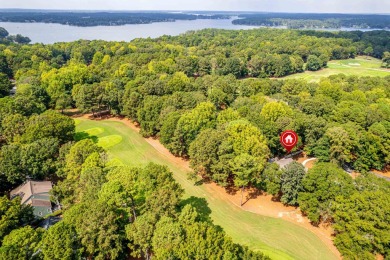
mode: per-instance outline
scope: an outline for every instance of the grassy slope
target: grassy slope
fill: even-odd
[[[76,119],[77,131],[81,131],[92,129],[90,132],[96,133],[99,138],[107,136],[122,136],[122,141],[114,146],[108,148],[111,158],[129,165],[140,166],[144,165],[150,162],[166,165],[172,170],[175,178],[182,186],[186,191],[185,197],[196,196],[207,200],[208,206],[211,210],[211,217],[215,224],[219,225],[232,237],[235,242],[247,245],[254,250],[260,250],[274,259],[337,259],[316,235],[305,229],[292,223],[279,219],[266,217],[244,211],[230,203],[228,203],[209,191],[203,186],[195,186],[192,181],[187,180],[186,170],[171,163],[160,153],[142,138],[138,133],[122,123],[109,121],[94,121],[83,119]],[[100,132],[102,128],[105,132]]]
[[[384,77],[390,75],[390,70],[381,68],[381,60],[370,57],[360,56],[354,59],[340,60],[329,61],[328,68],[323,69],[319,71],[314,72],[306,71],[303,73],[294,74],[281,79],[306,79],[309,81],[319,81],[323,77],[327,77],[331,75],[342,73],[346,75],[367,76],[377,76]]]

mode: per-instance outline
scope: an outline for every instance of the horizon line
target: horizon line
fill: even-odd
[[[62,11],[67,12],[125,12],[123,13],[130,12],[225,12],[223,13],[229,12],[252,13],[273,13],[278,14],[276,13],[293,14],[335,14],[358,15],[390,15],[390,13],[354,13],[332,12],[292,12],[282,11],[278,12],[272,11],[260,11],[238,10],[170,10],[148,9],[121,10],[117,9],[49,9],[42,9],[20,8],[0,8],[0,11],[4,10],[9,11],[15,10],[32,11],[45,11],[58,12]]]

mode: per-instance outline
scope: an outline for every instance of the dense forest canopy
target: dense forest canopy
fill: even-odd
[[[266,259],[266,257],[234,243],[189,201],[182,198],[183,192],[166,167],[151,164],[144,168],[130,168],[112,165],[107,160],[106,151],[96,145],[92,136],[75,137],[74,121],[60,112],[73,107],[84,113],[105,111],[127,117],[139,124],[143,137],[156,136],[174,154],[188,158],[195,172],[223,187],[234,187],[244,190],[250,186],[266,191],[285,204],[299,206],[313,224],[330,223],[335,229],[335,244],[346,259],[375,259],[376,254],[390,257],[389,238],[389,183],[369,172],[373,169],[382,170],[390,165],[390,77],[363,77],[336,75],[315,82],[269,79],[307,70],[316,70],[326,67],[329,60],[352,58],[362,54],[383,58],[384,64],[389,64],[389,32],[347,32],[339,33],[266,29],[231,31],[207,29],[174,37],[166,36],[155,39],[137,39],[131,42],[81,41],[49,45],[37,44],[19,44],[3,39],[0,45],[0,165],[1,193],[5,192],[26,180],[27,176],[56,181],[52,196],[63,206],[63,220],[46,231],[25,226],[31,219],[31,209],[4,198],[0,200],[2,213],[0,229],[0,256],[9,259],[22,255],[28,257],[37,252],[47,260],[63,255],[75,258],[80,256],[107,259],[120,259],[128,256],[163,259],[171,256],[176,259]],[[300,140],[295,151],[301,149],[308,155],[317,157],[320,162],[306,174],[304,167],[295,162],[282,169],[268,159],[287,154],[279,144],[279,134],[288,129],[296,130]],[[352,168],[361,173],[358,178],[353,179],[342,168]],[[17,93],[11,97],[9,92],[14,83]]]

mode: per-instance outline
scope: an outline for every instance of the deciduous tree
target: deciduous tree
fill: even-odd
[[[3,196],[4,197],[0,197],[0,241],[8,234],[14,229],[15,229],[30,223],[34,219],[32,206],[21,204],[21,198],[16,198],[10,201],[7,197]]]
[[[43,256],[45,260],[55,260],[76,259],[81,257],[82,251],[81,245],[77,234],[73,226],[62,221],[52,226],[44,233],[40,244],[40,248],[42,252]]]
[[[345,172],[334,164],[328,163],[319,163],[314,166],[302,180],[302,190],[299,194],[298,200],[300,208],[308,217],[313,223],[317,224],[320,222],[332,222],[332,206],[335,202],[335,198],[338,196],[345,196],[347,197],[354,192],[354,186],[351,177]]]
[[[295,206],[298,205],[298,195],[301,190],[302,192],[302,181],[305,175],[305,169],[303,165],[297,162],[292,162],[285,167],[281,176],[281,193],[282,191],[281,201],[285,204],[291,205]]]
[[[29,226],[27,226],[14,230],[6,236],[4,238],[2,241],[2,245],[0,248],[0,259],[39,259],[39,243],[42,237],[43,229],[39,228],[35,229]]]

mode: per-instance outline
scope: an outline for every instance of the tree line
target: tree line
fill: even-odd
[[[21,34],[13,35],[9,35],[8,31],[1,27],[0,28],[0,43],[5,43],[3,44],[12,43],[25,44],[30,43],[31,39],[30,41],[29,37],[23,36]]]
[[[0,14],[0,21],[5,22],[36,23],[34,22],[49,23],[54,23],[84,27],[97,26],[111,26],[131,24],[146,24],[158,22],[173,22],[177,20],[215,19],[228,19],[229,17],[225,15],[216,14],[210,15],[197,15],[182,13],[154,12],[87,12],[57,11],[53,12],[41,11],[38,12],[34,11],[2,11]]]
[[[285,26],[290,29],[319,28],[319,29],[328,28],[334,29],[343,27],[350,28],[361,28],[388,29],[390,26],[390,15],[356,14],[323,14],[299,13],[301,14],[293,13],[251,13],[249,14],[243,14],[239,15],[240,19],[234,20],[232,24],[265,26]]]

